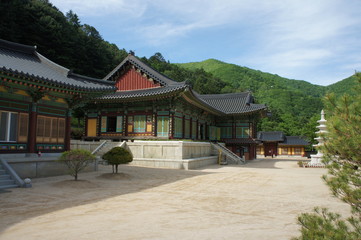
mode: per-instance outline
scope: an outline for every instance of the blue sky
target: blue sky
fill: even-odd
[[[158,52],[162,53],[165,58],[173,63],[195,62],[213,58],[230,63],[280,75],[292,79],[303,80],[320,85],[329,85],[350,76],[356,71],[361,71],[361,0],[221,0],[112,0],[49,0],[64,13],[71,10],[78,15],[82,24],[88,24],[95,27],[100,33],[104,40],[115,44],[120,48],[135,51],[136,55],[149,57]]]

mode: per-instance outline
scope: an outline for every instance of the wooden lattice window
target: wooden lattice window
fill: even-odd
[[[196,139],[197,135],[196,137],[197,131],[197,123],[198,122],[194,121],[192,123],[192,139]]]
[[[28,123],[29,119],[28,114],[22,113],[21,112],[19,119],[19,128],[18,141],[21,142],[25,142],[27,141],[28,133]]]
[[[146,128],[146,116],[144,115],[135,115],[134,118],[134,132],[140,133],[141,132],[145,132]]]
[[[37,121],[37,142],[50,142],[54,143],[58,142],[61,143],[64,141],[65,133],[65,119],[61,118],[38,116]]]
[[[169,117],[167,116],[158,116],[157,119],[157,136],[160,137],[168,137],[169,125]]]
[[[65,137],[65,130],[66,132],[65,125],[65,119],[59,118],[58,121],[59,122],[58,125],[58,136],[59,142],[63,142]]]
[[[236,138],[249,138],[250,134],[249,136],[250,130],[249,132],[249,127],[236,127]]]
[[[221,138],[232,138],[232,127],[221,127]]]
[[[301,155],[302,153],[302,149],[298,147],[295,147],[294,150],[294,154],[297,155]]]
[[[178,138],[182,138],[183,136],[183,118],[175,117],[174,120],[174,137]]]
[[[185,119],[185,131],[184,129],[185,133],[185,138],[190,138],[190,120],[189,119]]]
[[[57,142],[58,132],[58,119],[54,118],[52,119],[50,120],[52,120],[51,127],[51,142]]]
[[[0,111],[0,141],[10,142],[14,142],[17,141],[18,127],[18,113],[8,112],[4,111]]]

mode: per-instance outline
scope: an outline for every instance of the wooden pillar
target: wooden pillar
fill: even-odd
[[[152,136],[155,137],[157,136],[157,111],[156,102],[153,101],[152,106],[152,114],[153,112],[152,117]]]
[[[155,138],[157,135],[157,115],[156,110],[154,113],[153,111],[152,123],[153,127],[152,128],[152,134]]]
[[[174,111],[170,111],[169,126],[169,139],[174,139]]]
[[[189,118],[189,139],[193,139],[192,132],[193,119],[191,118]]]
[[[37,152],[36,145],[36,139],[37,121],[37,105],[36,103],[32,103],[29,117],[29,121],[28,140],[28,152],[31,153],[35,153]]]
[[[234,118],[232,118],[232,138],[235,139],[236,137],[236,124]]]
[[[182,120],[182,137],[184,140],[185,136],[185,115],[183,115]]]
[[[71,109],[69,109],[66,116],[65,123],[65,150],[68,151],[70,150],[71,131]]]
[[[87,112],[85,112],[84,115],[84,122],[85,120],[84,124],[84,128],[86,128],[84,130],[84,134],[86,138],[89,134],[88,133],[88,119]]]
[[[199,121],[197,118],[196,123],[196,139],[199,139]]]
[[[128,136],[128,112],[126,109],[124,112],[124,117],[123,124],[124,122],[123,129],[123,134],[124,136]]]

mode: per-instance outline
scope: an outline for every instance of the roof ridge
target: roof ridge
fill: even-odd
[[[91,81],[100,83],[109,85],[113,85],[114,87],[114,83],[112,82],[100,79],[86,76],[85,75],[77,74],[71,71],[71,70],[68,72],[68,76],[71,77],[73,76],[76,77]]]
[[[250,91],[247,91],[243,92],[230,93],[214,94],[197,94],[203,97],[203,96],[205,97],[209,97],[207,96],[211,97],[216,96],[218,97],[223,96],[236,96],[242,94],[251,94],[251,92]]]
[[[2,39],[0,39],[0,48],[4,48],[8,50],[16,51],[28,54],[34,54],[36,51],[36,46],[32,46],[18,43],[12,42]]]
[[[150,66],[143,62],[132,54],[129,54],[122,62],[111,71],[108,75],[103,78],[103,80],[107,80],[111,78],[122,66],[126,64],[127,61],[144,71],[148,75],[152,78],[154,78],[159,81],[164,85],[169,85],[175,83],[182,83],[186,81],[180,82],[178,82],[174,80],[159,72]]]
[[[65,76],[67,76],[70,71],[68,68],[64,67],[59,64],[58,64],[47,58],[38,52],[36,51],[35,50],[35,54],[41,61],[42,62],[46,64],[53,69],[60,72]]]

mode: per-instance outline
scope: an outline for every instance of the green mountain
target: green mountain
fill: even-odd
[[[176,64],[187,69],[203,69],[226,82],[228,86],[222,91],[227,92],[234,92],[248,90],[256,92],[262,89],[268,89],[272,88],[293,90],[307,93],[318,97],[324,95],[326,91],[325,87],[309,83],[305,81],[297,80],[292,80],[278,76],[278,75],[263,72],[245,67],[227,63],[214,59],[210,59],[200,62],[195,62],[180,64]]]
[[[328,92],[333,93],[338,96],[342,95],[346,93],[351,94],[353,94],[353,90],[357,82],[357,79],[354,75],[335,83],[330,85],[326,87],[327,91]]]
[[[321,109],[323,108],[322,97],[328,92],[333,92],[338,95],[348,92],[352,89],[354,78],[351,77],[334,84],[327,87],[323,86],[315,85],[305,81],[295,80],[288,79],[280,76],[228,63],[213,59],[209,59],[201,62],[195,62],[180,64],[176,65],[191,70],[202,69],[225,82],[225,87],[221,89],[221,93],[245,91],[249,90],[253,92],[257,102],[266,104],[273,115],[268,118],[262,119],[259,126],[259,130],[268,131],[283,131],[288,135],[301,135],[306,136],[311,142],[315,136],[314,134]]]

